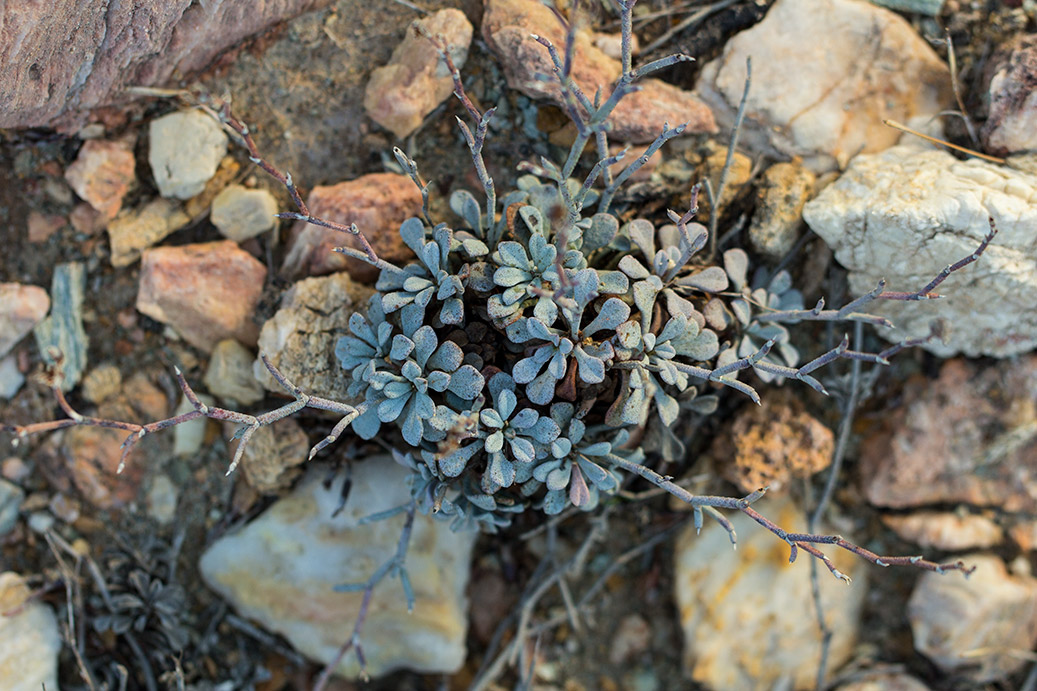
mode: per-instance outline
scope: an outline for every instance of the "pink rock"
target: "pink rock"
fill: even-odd
[[[346,224],[355,223],[371,244],[379,257],[394,263],[405,262],[414,255],[402,240],[398,231],[403,221],[420,213],[422,204],[420,192],[409,177],[390,173],[375,173],[335,185],[314,187],[307,200],[311,215]],[[347,246],[360,249],[360,241],[351,235],[298,221],[292,228],[282,271],[288,276],[319,275],[347,269],[353,278],[360,281],[374,281],[379,271],[365,262],[332,251],[336,246]]]
[[[217,242],[149,249],[143,252],[139,291],[136,306],[139,311],[174,328],[187,342],[209,353],[220,340],[234,338],[247,345],[255,345],[259,329],[251,318],[261,295],[266,274],[266,267],[232,241]]]
[[[1006,361],[984,368],[962,359],[949,360],[942,366],[938,380],[912,380],[907,384],[902,405],[885,413],[886,427],[863,441],[860,461],[862,488],[870,503],[893,508],[959,503],[993,507],[1006,512],[1037,513],[1037,439],[1028,430],[1037,424],[1035,398],[1037,387],[1037,356],[1030,356],[1015,362]]]
[[[405,137],[418,128],[426,115],[451,95],[453,88],[453,80],[433,43],[412,27],[394,51],[388,64],[373,71],[365,92],[364,106],[369,116],[379,124],[390,130],[399,138]],[[473,31],[471,24],[462,12],[456,9],[444,9],[426,18],[414,21],[434,36],[442,37],[448,47],[455,66],[460,70],[465,62]]]
[[[87,202],[107,220],[114,218],[122,206],[122,200],[135,180],[135,161],[131,144],[124,141],[87,140],[82,146],[75,161],[66,169],[65,178],[81,199]]]
[[[28,239],[30,243],[41,243],[45,242],[56,232],[66,225],[66,220],[63,216],[44,214],[34,210],[29,212],[28,221]]]
[[[485,0],[485,13],[483,19],[483,34],[488,44],[502,62],[510,86],[533,98],[546,98],[562,105],[561,89],[556,79],[539,81],[536,74],[553,75],[553,64],[546,48],[531,38],[533,33],[551,41],[561,55],[564,46],[566,30],[548,7],[536,0]],[[665,122],[673,127],[686,122],[688,133],[717,131],[711,110],[694,95],[657,79],[648,78],[638,82],[642,90],[625,96],[610,117],[613,138],[621,141],[646,142],[653,140],[662,130]],[[622,70],[620,63],[594,45],[593,37],[585,32],[577,32],[572,77],[590,99],[600,86],[605,99]]]
[[[1018,38],[996,52],[992,57],[985,71],[985,79],[988,83],[989,105],[988,119],[980,132],[987,150],[998,155],[1004,155],[1027,150],[1037,149],[1037,91],[1033,88],[1037,80],[1037,36],[1022,33]]]
[[[206,68],[222,51],[282,20],[328,4],[331,0],[255,0],[251,2],[193,2],[189,0],[142,0],[114,4],[105,0],[21,0],[5,5],[0,23],[0,88],[0,128],[55,127],[70,133],[86,123],[91,110],[125,101],[125,87],[132,85],[161,85]]]
[[[14,283],[0,283],[0,357],[6,355],[14,345],[30,331],[49,312],[50,300],[46,290],[37,286]]]

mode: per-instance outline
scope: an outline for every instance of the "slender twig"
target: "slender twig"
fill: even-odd
[[[669,29],[656,39],[642,49],[642,53],[650,53],[663,45],[667,45],[672,37],[681,32],[692,28],[699,23],[703,21],[711,15],[736,3],[739,0],[721,0],[721,1],[702,8],[687,17]]]
[[[711,211],[709,221],[710,249],[708,258],[710,262],[715,258],[717,247],[719,216],[719,208],[727,183],[729,173],[734,157],[741,128],[743,123],[752,81],[751,62],[751,57],[746,57],[746,75],[742,95],[733,125],[724,163],[718,179],[715,191],[710,181],[706,180],[705,188],[710,202]]]
[[[1004,164],[1006,159],[978,152],[926,134],[905,125],[894,120],[887,119],[882,121],[884,124],[898,130],[914,135],[932,143],[947,147],[974,157],[1000,164]]]
[[[956,54],[950,30],[948,27],[945,31],[945,37],[948,53],[948,63],[953,92],[958,106],[960,116],[964,122],[971,141],[975,147],[979,148],[980,142],[975,127],[965,107],[961,92],[957,68]]]

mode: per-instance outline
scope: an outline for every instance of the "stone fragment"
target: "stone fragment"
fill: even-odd
[[[986,66],[984,80],[987,84],[989,103],[988,117],[980,133],[988,152],[1001,156],[1037,148],[1037,91],[1033,88],[1037,78],[1037,35],[1022,33],[995,51]]]
[[[294,418],[286,418],[267,426],[258,428],[246,446],[241,459],[241,465],[250,486],[259,493],[272,493],[289,486],[299,473],[299,466],[308,460],[308,454],[310,446],[308,438],[301,426]]]
[[[173,434],[173,455],[179,457],[190,457],[198,453],[201,448],[205,438],[206,430],[209,420],[205,417],[200,417],[175,426]],[[194,406],[187,398],[182,396],[173,415],[181,415],[194,410]],[[215,406],[215,400],[210,396],[203,394],[197,394],[200,402],[207,406]]]
[[[24,491],[17,485],[4,479],[0,479],[0,538],[11,531],[15,526],[25,495]]]
[[[355,223],[368,240],[379,257],[396,264],[405,263],[414,256],[399,236],[399,227],[405,219],[421,214],[422,202],[420,192],[409,177],[392,173],[375,173],[330,186],[315,186],[306,201],[312,215],[347,225]],[[283,273],[292,277],[326,274],[346,269],[358,281],[373,282],[379,273],[377,269],[364,261],[333,252],[334,247],[343,246],[361,249],[360,241],[351,235],[299,221],[293,225],[288,242],[288,252],[282,268]]]
[[[73,427],[67,431],[62,442],[62,452],[73,482],[85,500],[100,509],[120,508],[137,499],[139,489],[143,474],[143,457],[136,448],[128,455],[124,472],[117,473],[122,451],[122,444],[128,435],[126,431],[95,427]]]
[[[62,647],[62,640],[54,613],[49,606],[32,596],[33,592],[27,585],[22,577],[13,572],[0,573],[0,675],[5,691],[39,691],[43,689],[58,690],[58,656]]]
[[[903,404],[883,414],[884,425],[862,441],[859,467],[863,492],[871,503],[896,509],[939,504],[961,504],[994,508],[1006,512],[1037,513],[1037,356],[1028,356],[1017,361],[987,368],[958,358],[944,363],[935,382],[919,378],[909,380],[902,395]]]
[[[700,536],[691,525],[678,537],[676,549],[675,594],[684,634],[684,666],[691,679],[711,689],[813,688],[820,654],[816,620],[805,614],[813,611],[809,556],[801,551],[798,561],[789,565],[789,546],[742,513],[726,514],[738,532],[738,550],[733,550],[726,530],[708,518]],[[824,601],[839,603],[825,612],[833,635],[828,661],[836,669],[852,655],[867,587],[861,581],[867,572],[867,563],[844,551],[823,548],[839,570],[855,579],[850,589],[820,566],[819,583]],[[788,500],[767,498],[753,507],[788,531],[804,530],[803,511]],[[839,532],[823,526],[817,529],[821,533]]]
[[[185,201],[183,205],[184,212],[195,221],[210,213],[213,204],[217,196],[226,188],[232,185],[239,177],[241,166],[232,155],[227,155],[221,161],[213,177],[207,182],[203,191]]]
[[[407,472],[388,457],[377,457],[353,466],[350,491],[343,511],[338,512],[344,479],[341,475],[326,489],[323,472],[310,475],[291,493],[237,533],[219,539],[201,556],[200,569],[204,580],[242,614],[286,638],[299,652],[322,663],[329,662],[352,631],[362,598],[361,592],[335,592],[334,585],[363,582],[395,552],[404,519],[403,515],[359,526],[360,518],[408,502]],[[376,588],[362,634],[368,674],[376,677],[401,668],[427,673],[455,673],[464,662],[467,619],[465,589],[475,534],[451,532],[447,524],[419,514],[414,522],[406,564],[415,597],[413,613],[408,613],[400,584],[392,578]],[[342,676],[356,677],[359,671],[355,656],[348,655],[337,670]]]
[[[566,29],[550,8],[535,0],[484,0],[483,35],[490,48],[502,62],[509,85],[532,98],[548,99],[559,105],[564,103],[560,86],[553,76],[555,70],[547,49],[530,36],[536,34],[551,41],[558,51],[562,51],[565,44]],[[626,95],[609,118],[613,128],[609,135],[615,140],[642,143],[654,140],[667,122],[672,128],[687,122],[687,133],[716,132],[716,126],[710,109],[695,95],[658,79],[648,78],[637,81],[641,91]],[[600,87],[604,102],[622,71],[621,64],[594,45],[593,38],[587,31],[577,31],[572,78],[590,99]],[[540,79],[538,75],[553,75],[547,81]]]
[[[453,93],[453,79],[434,44],[415,27],[420,25],[428,34],[442,38],[457,69],[462,69],[472,37],[473,26],[459,9],[441,10],[415,22],[408,30],[404,39],[394,50],[388,64],[373,71],[365,91],[364,108],[374,121],[393,132],[396,137],[402,139],[417,129],[428,114]]]
[[[976,159],[960,161],[944,151],[916,145],[898,145],[879,154],[856,156],[847,171],[804,207],[803,216],[810,228],[829,244],[837,260],[849,270],[850,290],[857,296],[873,290],[881,278],[887,279],[887,290],[916,291],[925,286],[945,267],[973,254],[989,231],[988,218],[993,218],[999,231],[990,248],[977,263],[951,275],[936,291],[948,298],[937,301],[882,301],[868,305],[865,310],[891,319],[897,328],[878,331],[892,342],[928,336],[933,320],[943,320],[947,332],[943,341],[934,340],[923,347],[943,357],[959,353],[972,357],[983,355],[1002,357],[1032,350],[1037,341],[1037,233],[1037,176]]]
[[[178,499],[178,489],[166,473],[160,473],[154,477],[148,490],[146,499],[149,515],[161,525],[169,525],[175,519]]]
[[[5,399],[10,399],[14,397],[24,383],[25,378],[18,368],[16,356],[13,354],[0,358],[0,398]]]
[[[276,200],[270,192],[264,189],[249,189],[239,185],[229,185],[216,196],[212,203],[210,219],[224,237],[239,243],[268,231],[273,228],[277,220],[274,215],[278,212]]]
[[[1012,539],[1019,547],[1023,552],[1033,551],[1037,546],[1037,521],[1022,521],[1010,527],[1009,532]]]
[[[122,377],[119,368],[110,362],[98,366],[89,371],[83,379],[80,392],[84,399],[92,403],[100,403],[118,394],[122,388]]]
[[[258,350],[293,383],[309,394],[343,401],[347,400],[348,376],[335,357],[334,351],[338,338],[348,333],[348,319],[355,310],[365,311],[370,289],[353,282],[345,272],[329,276],[305,279],[298,282],[282,296],[280,309],[263,325],[259,340]],[[274,379],[262,362],[258,360],[253,365],[254,377],[269,391],[283,393],[283,389]]]
[[[89,342],[83,325],[82,314],[86,277],[85,265],[81,262],[57,264],[52,277],[51,294],[52,308],[49,315],[35,326],[34,333],[38,348],[45,361],[53,365],[52,351],[56,348],[62,359],[60,388],[65,391],[71,390],[78,382],[86,368]]]
[[[1013,653],[1032,650],[1037,641],[1037,580],[1028,575],[1010,575],[999,557],[983,554],[971,554],[960,558],[969,566],[975,566],[975,572],[967,579],[954,574],[950,576],[929,572],[920,577],[908,603],[908,617],[911,623],[915,648],[932,661],[944,672],[960,674],[979,684],[1001,680],[1027,664],[1025,657]]]
[[[76,232],[88,235],[96,234],[105,228],[107,220],[97,211],[86,202],[79,202],[72,210],[69,215],[69,222]]]
[[[814,174],[798,163],[778,163],[771,166],[763,175],[757,188],[756,207],[749,229],[749,240],[756,251],[773,260],[778,260],[785,256],[795,245],[803,225],[802,214],[804,206],[813,191],[815,180]]]
[[[915,678],[904,673],[892,671],[876,671],[871,673],[865,672],[855,676],[855,680],[838,686],[836,691],[930,691],[928,686]]]
[[[728,433],[717,435],[710,454],[718,464],[724,477],[747,493],[765,487],[776,490],[792,479],[807,477],[826,468],[831,462],[834,449],[834,436],[831,430],[805,411],[798,398],[784,390],[763,398],[761,405],[745,406],[737,415]]]
[[[122,200],[136,180],[135,169],[136,165],[131,142],[125,141],[109,141],[96,139],[84,142],[75,161],[65,170],[65,178],[79,197],[88,203],[106,220],[114,218],[122,206]]]
[[[859,0],[777,0],[762,21],[726,42],[722,55],[702,68],[696,89],[722,124],[731,125],[744,89],[747,57],[752,57],[752,80],[740,142],[753,150],[783,157],[801,156],[807,168],[819,172],[844,167],[856,153],[880,151],[895,143],[900,133],[882,124],[885,118],[906,122],[913,117],[931,117],[950,104],[950,81],[946,65],[906,21],[894,13]],[[789,89],[788,78],[795,74],[810,74],[810,79]]]
[[[215,347],[210,358],[204,381],[209,393],[221,399],[244,405],[251,405],[263,399],[264,390],[253,374],[253,365],[255,358],[249,350],[233,339],[226,339],[219,342]]]
[[[187,225],[192,219],[184,212],[181,203],[168,199],[156,198],[137,208],[127,211],[108,223],[107,228],[111,251],[110,262],[114,267],[119,268],[131,265],[139,259],[141,252],[157,244],[177,230]]]
[[[199,110],[187,110],[169,114],[153,120],[149,127],[149,163],[157,186],[162,196],[186,200],[203,191],[207,182],[212,178],[227,151],[228,141],[219,122]]]
[[[609,655],[609,661],[614,665],[622,665],[650,648],[652,630],[649,623],[640,614],[632,614],[624,617],[620,622],[612,638]]]
[[[172,327],[190,344],[207,352],[212,350],[219,341],[234,338],[247,345],[255,344],[258,330],[252,316],[261,295],[266,275],[266,267],[231,241],[226,241],[149,249],[143,252],[137,309],[148,316]]]
[[[905,515],[892,515],[883,517],[883,522],[902,538],[926,548],[948,551],[961,551],[971,549],[981,549],[998,545],[1004,538],[1004,531],[992,520],[984,516],[968,514],[964,515],[948,512],[923,511]]]
[[[33,329],[36,324],[45,317],[50,307],[50,299],[45,290],[37,286],[14,283],[0,283],[0,357],[6,355],[12,347]]]
[[[27,224],[27,236],[30,243],[38,244],[46,242],[55,233],[66,225],[66,221],[64,217],[59,215],[48,215],[34,210],[29,213]]]
[[[129,86],[166,86],[211,66],[215,58],[250,35],[260,33],[285,19],[329,4],[329,0],[254,0],[248,3],[177,0],[112,3],[102,0],[54,0],[50,2],[19,3],[18,12],[7,12],[0,33],[0,101],[0,128],[55,127],[69,134],[85,125],[92,110],[126,102]]]

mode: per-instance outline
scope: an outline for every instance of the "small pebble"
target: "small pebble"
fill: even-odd
[[[118,394],[122,386],[122,379],[120,370],[114,364],[104,364],[96,367],[86,374],[81,385],[81,395],[88,401],[92,403],[100,403]]]
[[[4,478],[13,482],[20,482],[26,478],[31,472],[31,466],[22,459],[15,456],[11,456],[4,459],[0,464],[0,473]]]
[[[121,207],[123,198],[135,181],[135,168],[136,164],[132,148],[132,142],[117,141],[91,140],[84,143],[79,152],[76,159],[66,170],[65,178],[81,199],[87,202],[106,219],[114,218]]]
[[[253,374],[254,355],[234,339],[225,339],[217,344],[212,353],[204,380],[209,393],[219,398],[246,405],[250,405],[262,399],[264,395],[262,387]]]
[[[13,529],[17,521],[25,495],[24,491],[16,485],[6,480],[0,479],[0,536],[5,535]]]
[[[31,600],[32,592],[21,576],[12,572],[0,573],[0,613],[5,613],[0,619],[0,669],[4,691],[38,691],[42,689],[58,689],[58,657],[63,644],[54,613],[49,606],[39,600]]]
[[[212,178],[227,151],[228,141],[219,123],[200,111],[188,110],[170,114],[153,120],[149,128],[149,161],[156,184],[162,196],[186,200],[203,191],[207,182]]]
[[[191,456],[197,453],[201,447],[204,440],[208,418],[200,417],[178,425],[174,429],[174,443],[173,454],[178,457]],[[192,411],[195,407],[183,396],[173,415],[180,415]],[[203,394],[198,394],[198,398],[205,406],[215,406],[215,400],[210,396]]]
[[[147,494],[147,503],[149,515],[161,525],[169,525],[176,516],[178,497],[178,491],[176,486],[167,474],[161,473],[154,478]]]
[[[18,369],[16,356],[12,354],[0,359],[0,398],[5,399],[11,399],[21,388],[25,380],[24,376]]]
[[[240,243],[272,229],[276,222],[277,202],[271,193],[264,189],[249,189],[239,185],[230,185],[221,191],[213,200],[210,215],[210,219],[224,237]]]

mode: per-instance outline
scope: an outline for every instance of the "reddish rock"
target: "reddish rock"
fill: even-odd
[[[5,6],[0,24],[0,99],[0,128],[55,127],[70,133],[86,123],[91,110],[126,101],[126,86],[151,86],[169,83],[206,68],[222,51],[282,20],[328,4],[331,0],[255,0],[251,2],[193,2],[189,0],[140,0],[130,3],[113,3],[102,0],[20,0]]]
[[[502,62],[510,86],[533,98],[547,98],[560,105],[564,102],[556,79],[538,80],[537,74],[554,75],[553,64],[546,48],[531,38],[532,33],[550,40],[561,55],[565,42],[566,30],[551,10],[537,0],[485,0],[485,13],[483,19],[483,35],[490,47]],[[640,91],[626,96],[610,116],[613,138],[620,141],[651,142],[662,130],[665,122],[672,127],[687,122],[687,133],[718,131],[711,110],[694,95],[658,79],[648,78],[639,81]],[[600,86],[605,99],[622,71],[620,62],[610,57],[594,45],[593,37],[585,32],[577,32],[572,77],[588,97],[592,97]]]
[[[50,300],[46,290],[37,286],[14,283],[0,283],[0,357],[4,356],[22,338],[47,314],[50,306]]]
[[[370,117],[400,138],[406,137],[420,126],[425,116],[451,95],[454,81],[435,45],[427,38],[412,28],[394,51],[388,64],[373,71],[365,91],[364,107]],[[421,26],[432,35],[443,39],[458,70],[464,66],[473,31],[472,25],[461,11],[456,9],[444,9],[414,23]]]
[[[129,434],[125,431],[95,427],[74,427],[66,433],[63,445],[63,454],[74,484],[84,498],[93,505],[102,509],[122,507],[137,498],[144,471],[144,458],[138,449],[134,449],[128,456],[124,473],[116,474],[122,453],[122,444]]]
[[[42,243],[47,241],[52,235],[65,226],[66,222],[64,216],[43,214],[34,210],[29,213],[27,225],[28,234],[28,239],[30,243]]]
[[[230,240],[218,242],[148,249],[143,253],[139,292],[136,305],[139,311],[174,328],[187,342],[207,352],[222,340],[232,337],[247,345],[255,345],[259,330],[251,318],[261,295],[266,274],[265,266]]]
[[[348,225],[355,222],[370,243],[379,257],[394,263],[405,263],[414,256],[399,236],[399,227],[407,218],[421,214],[422,200],[418,188],[409,177],[390,173],[375,173],[331,186],[314,187],[307,200],[311,215]],[[360,241],[352,235],[298,221],[292,228],[282,272],[291,277],[321,275],[346,269],[355,280],[372,282],[380,272],[366,262],[334,252],[334,247],[347,246],[360,249]]]
[[[914,379],[907,384],[902,405],[885,413],[886,427],[862,441],[860,465],[863,490],[871,504],[896,508],[959,503],[996,508],[1008,512],[1037,513],[1037,438],[1031,431],[1037,422],[1037,357],[1031,355],[1016,362],[1005,361],[989,367],[976,366],[963,359],[946,361],[937,380]]]
[[[985,70],[985,81],[988,85],[989,105],[988,118],[981,131],[981,136],[987,150],[998,155],[1005,155],[1022,151],[1037,149],[1037,45],[1037,37],[1032,34],[1023,34],[994,53]]]
[[[66,170],[65,177],[69,184],[80,198],[87,202],[106,220],[114,218],[122,206],[122,200],[135,180],[135,162],[131,142],[121,141],[89,140],[84,143],[79,152],[76,159]]]
[[[107,220],[95,209],[89,204],[85,202],[81,202],[74,207],[69,215],[69,221],[73,228],[78,232],[87,235],[92,235],[104,229]]]

